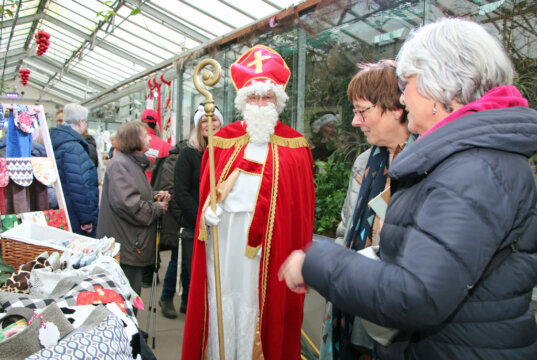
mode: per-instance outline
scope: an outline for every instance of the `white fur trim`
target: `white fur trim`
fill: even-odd
[[[199,105],[194,115],[194,123],[196,128],[198,124],[200,119],[205,115],[205,112],[204,105]],[[214,115],[220,121],[220,125],[224,127],[223,121],[223,117],[220,111],[216,108],[215,107]]]

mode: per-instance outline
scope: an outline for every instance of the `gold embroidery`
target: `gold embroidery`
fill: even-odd
[[[234,138],[224,138],[216,136],[213,139],[215,148],[216,147],[218,147],[224,149],[228,149],[234,146],[236,146],[240,147],[240,146],[248,143],[249,141],[249,135],[247,134],[242,135],[242,136]]]
[[[224,181],[226,179],[230,169],[237,156],[241,149],[246,143],[236,147],[222,172],[217,184],[218,185]]]
[[[298,148],[307,147],[309,146],[305,138],[303,137],[289,138],[285,138],[275,135],[271,135],[270,138],[270,143],[280,146],[292,148]]]
[[[243,172],[243,173],[252,175],[257,176],[262,176],[262,173],[255,173],[246,171],[242,169],[237,169],[241,172]]]
[[[266,236],[265,247],[263,257],[263,268],[262,291],[262,295],[260,311],[260,316],[259,316],[261,323],[263,318],[266,295],[266,291],[268,272],[268,265],[272,238],[276,207],[279,173],[279,166],[278,149],[274,143],[272,146],[273,163],[272,190],[268,216]]]
[[[247,245],[245,249],[245,256],[249,258],[255,258],[257,254],[260,247],[260,246],[255,247],[248,245]]]

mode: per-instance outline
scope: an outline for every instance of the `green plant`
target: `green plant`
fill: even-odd
[[[0,13],[2,16],[2,17],[6,16],[13,17],[13,11],[10,9],[15,9],[17,5],[15,0],[7,0],[9,1],[5,1],[3,5],[0,5]]]
[[[0,285],[2,285],[11,275],[15,270],[14,268],[13,268],[9,265],[3,262],[1,256],[0,257]]]
[[[313,169],[317,171],[314,175],[314,180],[316,191],[314,232],[323,235],[331,237],[335,237],[335,231],[340,220],[340,215],[346,194],[350,172],[350,168],[337,158],[336,154],[332,154],[328,159],[328,162],[316,161]]]
[[[109,20],[109,18],[116,14],[117,13],[113,10],[108,10],[104,11],[100,11],[96,13],[97,17],[103,17],[105,22]],[[141,12],[141,9],[137,7],[138,8],[134,8],[131,12],[130,15],[135,15]],[[106,5],[110,5],[115,2],[111,0],[107,0],[109,1],[105,1],[102,3]]]

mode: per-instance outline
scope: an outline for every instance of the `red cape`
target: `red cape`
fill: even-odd
[[[259,275],[259,302],[261,318],[261,340],[265,359],[300,359],[300,342],[304,296],[290,291],[283,282],[278,281],[277,272],[283,262],[294,249],[302,249],[311,242],[313,233],[315,197],[312,169],[312,156],[307,143],[300,133],[278,121],[271,139],[267,159],[267,163],[261,186],[266,186],[266,191],[261,190],[259,194],[253,224],[250,230],[249,243],[256,245],[258,240],[263,249]],[[195,240],[192,267],[192,272],[182,350],[182,359],[204,359],[207,345],[209,311],[208,306],[206,282],[206,241]],[[243,122],[236,122],[221,129],[214,138],[215,167],[217,184],[225,180],[233,170],[240,165],[245,147],[249,139]],[[208,153],[206,150],[202,162],[202,174],[200,180],[200,210],[209,195]],[[199,226],[201,211],[198,212],[196,239],[200,237]],[[267,211],[258,211],[264,201]],[[203,230],[200,238],[204,238]],[[242,252],[246,249],[236,249]],[[221,273],[222,278],[227,275]]]

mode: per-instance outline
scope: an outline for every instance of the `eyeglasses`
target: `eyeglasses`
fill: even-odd
[[[377,105],[375,104],[370,106],[369,106],[362,110],[360,110],[356,108],[353,109],[353,112],[355,115],[360,117],[363,122],[365,120],[363,114],[370,109],[375,107]]]
[[[402,94],[404,94],[406,89],[407,83],[408,82],[398,77],[398,85],[400,90]]]

